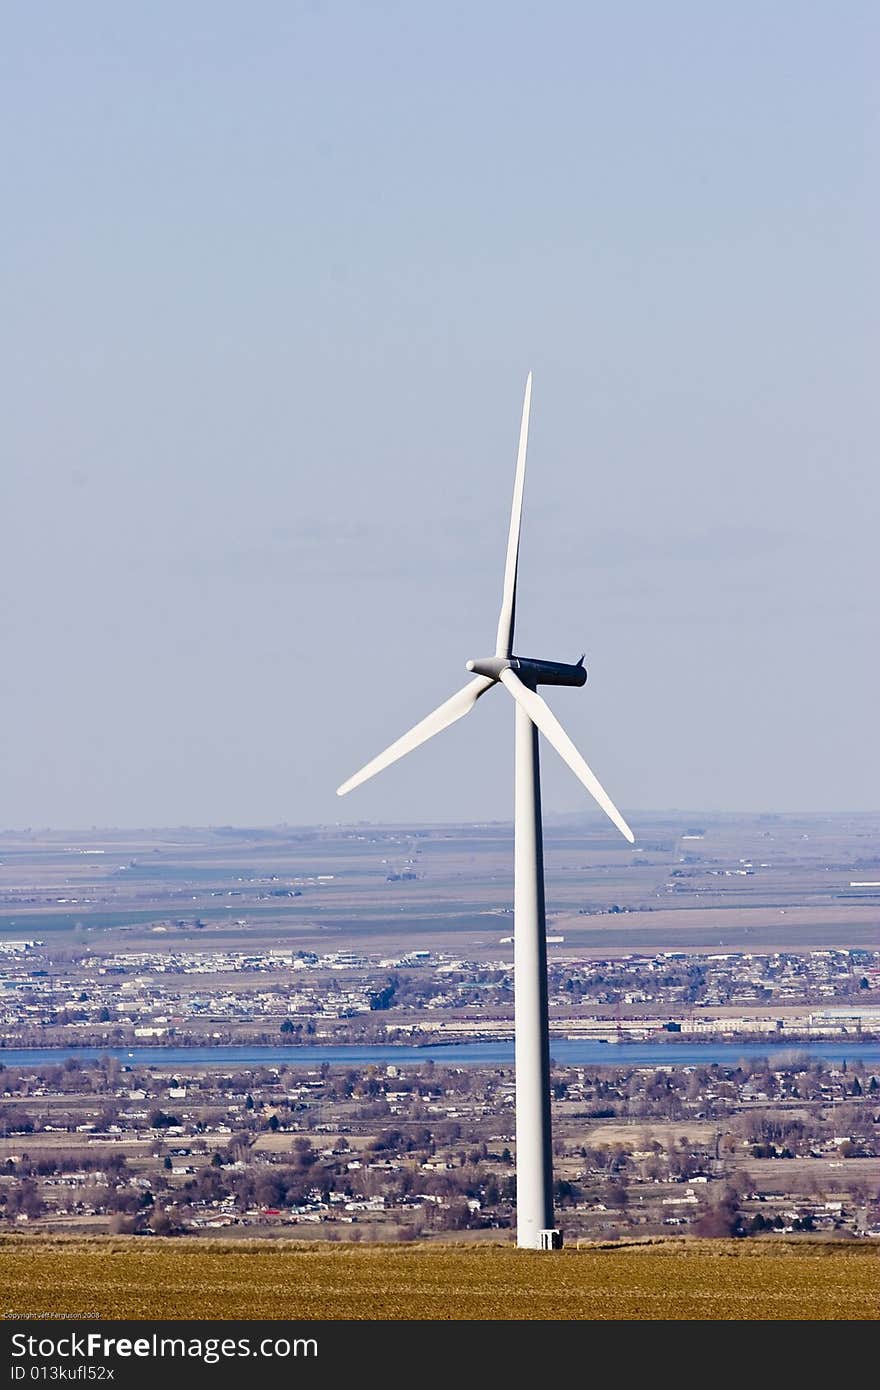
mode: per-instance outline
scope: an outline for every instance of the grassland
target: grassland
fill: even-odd
[[[523,1320],[876,1320],[880,1306],[880,1249],[866,1242],[724,1241],[668,1241],[657,1244],[595,1246],[548,1255],[502,1246],[314,1246],[291,1242],[234,1243],[124,1239],[50,1240],[11,1237],[0,1241],[0,1307],[4,1315],[81,1315],[108,1318]]]

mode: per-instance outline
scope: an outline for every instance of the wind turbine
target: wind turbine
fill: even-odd
[[[480,697],[500,682],[516,702],[515,763],[514,1003],[515,1007],[517,1245],[524,1248],[553,1249],[561,1245],[561,1233],[554,1228],[551,1132],[546,932],[538,737],[539,729],[630,844],[634,834],[537,690],[538,684],[583,686],[587,679],[582,657],[575,665],[513,655],[513,644],[519,547],[532,380],[530,372],[525,388],[501,606],[494,655],[465,663],[475,678],[341,785],[336,794],[345,795],[468,713]]]

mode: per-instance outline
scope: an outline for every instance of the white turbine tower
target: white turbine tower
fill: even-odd
[[[465,715],[485,692],[500,682],[516,702],[514,954],[516,1094],[517,1244],[523,1248],[553,1249],[562,1243],[554,1227],[550,1099],[545,907],[538,737],[540,730],[628,841],[634,843],[634,834],[536,689],[539,684],[582,686],[588,677],[582,659],[574,665],[512,655],[519,545],[531,393],[531,373],[525,389],[501,607],[494,656],[466,662],[475,678],[340,786],[337,795],[346,794]]]

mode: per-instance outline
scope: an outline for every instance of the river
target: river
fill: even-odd
[[[514,1058],[513,1041],[460,1043],[426,1047],[398,1046],[390,1044],[335,1046],[257,1046],[94,1048],[0,1048],[0,1064],[7,1066],[42,1066],[61,1063],[68,1057],[84,1060],[110,1056],[127,1065],[165,1065],[178,1069],[210,1067],[239,1068],[330,1065],[360,1067],[372,1064],[463,1064],[512,1066]],[[551,1057],[558,1064],[616,1066],[736,1065],[740,1060],[761,1057],[784,1059],[805,1055],[830,1063],[859,1062],[880,1068],[880,1042],[853,1038],[847,1041],[814,1040],[803,1043],[682,1042],[605,1044],[591,1040],[551,1039]]]

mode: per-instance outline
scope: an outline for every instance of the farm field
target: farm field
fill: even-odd
[[[317,1247],[289,1242],[226,1242],[109,1239],[37,1240],[11,1238],[0,1242],[0,1297],[6,1318],[26,1315],[172,1319],[667,1320],[874,1320],[880,1310],[880,1248],[870,1242],[756,1241],[682,1241],[569,1249],[551,1256],[504,1246],[361,1246],[350,1244]]]
[[[158,928],[179,947],[282,946],[309,950],[345,947],[393,954],[403,943],[467,954],[476,960],[497,958],[499,939],[509,934],[512,885],[512,826],[502,825],[289,827],[270,830],[219,828],[126,831],[0,832],[0,938],[49,940],[55,949],[155,947]],[[880,876],[876,863],[877,816],[703,816],[696,828],[684,812],[634,814],[639,843],[631,852],[596,818],[547,823],[544,834],[550,923],[582,957],[637,951],[869,948],[875,943],[879,891],[852,883]]]

